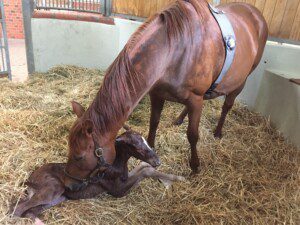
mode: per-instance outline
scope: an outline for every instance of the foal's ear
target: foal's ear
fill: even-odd
[[[84,114],[85,110],[81,104],[75,101],[73,101],[71,102],[73,111],[77,116],[79,118]]]
[[[87,136],[91,136],[94,130],[94,125],[93,121],[92,121],[88,119],[89,120],[85,120],[83,123],[83,127],[82,125],[83,131]]]
[[[124,123],[123,127],[126,131],[130,131],[131,129],[132,128],[127,125],[125,124]]]

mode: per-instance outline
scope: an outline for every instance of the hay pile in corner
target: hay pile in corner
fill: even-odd
[[[140,186],[124,198],[116,199],[107,195],[100,196],[96,199],[66,202],[45,212],[41,218],[48,224],[300,224],[300,195],[299,191],[300,179],[300,152],[288,143],[272,128],[267,120],[237,104],[229,115],[224,127],[224,136],[222,140],[214,139],[212,132],[218,120],[222,104],[221,100],[206,101],[199,131],[202,138],[198,145],[202,166],[201,174],[189,178],[190,169],[188,165],[189,147],[185,134],[187,123],[179,127],[172,126],[171,122],[183,107],[173,103],[166,104],[158,132],[156,148],[163,162],[159,170],[185,176],[188,181],[181,183],[176,183],[171,191],[166,191],[160,183],[150,180],[143,181]],[[13,84],[4,80],[0,80],[0,202],[0,224],[28,224],[30,220],[11,218],[6,214],[11,198],[20,196],[24,188],[19,186],[34,168],[48,162],[62,162],[66,161],[68,131],[76,117],[71,113],[70,101],[74,99],[86,106],[90,103],[98,90],[103,77],[101,72],[73,67],[62,67],[53,69],[46,74],[36,74],[27,84]],[[149,121],[149,101],[146,97],[136,109],[130,119],[129,125],[146,135]]]

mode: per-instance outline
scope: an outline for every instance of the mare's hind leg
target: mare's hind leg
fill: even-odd
[[[184,121],[184,120],[188,113],[188,110],[186,106],[184,109],[178,117],[174,120],[173,125],[178,125],[178,126],[182,124]]]
[[[155,143],[155,139],[157,128],[159,124],[161,114],[164,104],[165,100],[159,97],[152,93],[150,93],[151,107],[151,111],[150,126],[147,140],[150,146],[153,148]]]
[[[241,86],[229,94],[225,97],[224,106],[223,104],[221,116],[219,120],[218,124],[215,130],[214,135],[217,138],[222,138],[222,130],[226,117],[228,113],[231,109],[237,96],[238,96],[243,89],[245,84],[244,82]]]

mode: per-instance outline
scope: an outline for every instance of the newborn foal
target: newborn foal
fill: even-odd
[[[115,167],[122,170],[122,175],[114,180],[105,179],[103,178],[98,180],[97,183],[89,184],[84,190],[73,192],[66,190],[63,182],[64,176],[64,169],[66,164],[62,163],[51,163],[43,166],[33,172],[25,184],[28,186],[26,198],[21,200],[16,207],[13,215],[18,216],[26,217],[34,219],[44,210],[60,203],[68,199],[81,199],[94,197],[104,192],[106,192],[116,197],[122,197],[128,193],[132,187],[137,186],[140,181],[147,177],[155,178],[160,180],[166,185],[170,185],[174,181],[181,181],[185,179],[182,177],[169,174],[165,174],[157,171],[152,167],[160,166],[160,161],[157,155],[149,146],[143,137],[137,133],[131,130],[127,130],[126,132],[118,137],[115,142],[117,155],[113,167]],[[127,166],[128,160],[132,156],[145,162],[136,167],[128,174],[128,168]]]

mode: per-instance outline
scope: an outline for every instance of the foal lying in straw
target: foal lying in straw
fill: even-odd
[[[25,183],[28,186],[27,191],[27,196],[18,203],[14,208],[12,212],[14,216],[31,218],[36,220],[36,224],[44,224],[36,217],[46,209],[56,205],[68,199],[74,199],[72,200],[91,198],[105,192],[113,196],[118,197],[124,196],[143,179],[149,177],[160,180],[167,188],[171,185],[173,181],[183,181],[184,177],[166,174],[157,171],[153,168],[161,164],[158,156],[149,146],[143,137],[137,133],[129,129],[117,138],[115,143],[117,156],[113,166],[114,167],[122,171],[121,176],[113,180],[105,178],[101,178],[94,183],[89,183],[87,187],[80,191],[72,192],[66,189],[63,182],[65,163],[53,163],[47,164],[34,171]],[[128,160],[132,156],[145,162],[143,162],[128,173]]]

